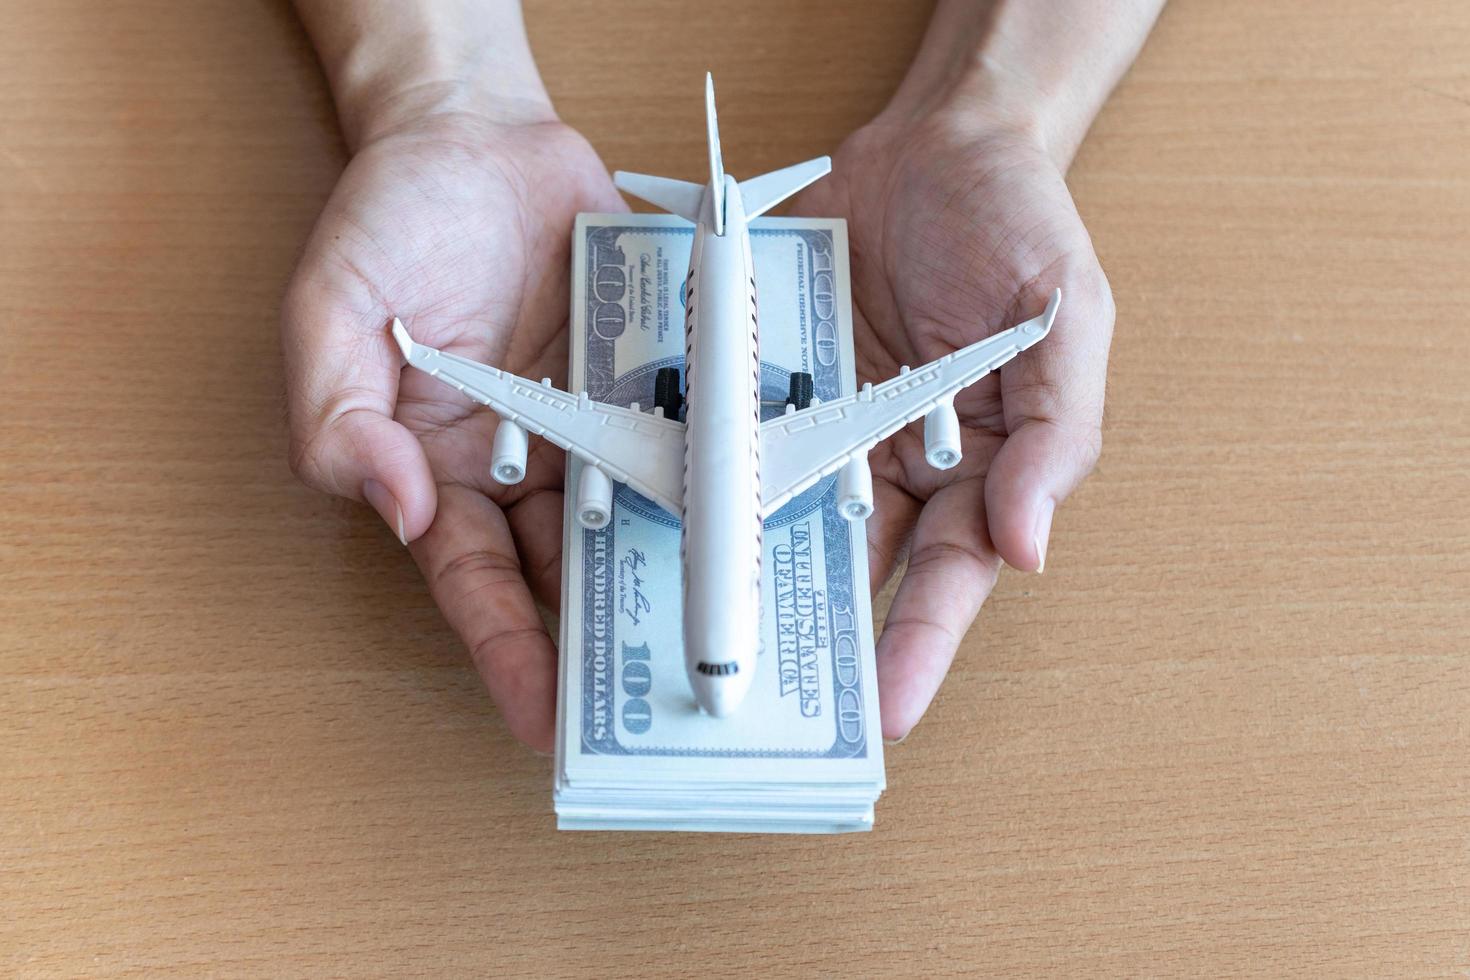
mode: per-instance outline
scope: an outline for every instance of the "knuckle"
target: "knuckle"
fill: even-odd
[[[290,470],[300,481],[313,486],[316,473],[315,463],[311,458],[311,440],[301,438],[293,433],[289,442],[287,459]]]
[[[1114,326],[1116,318],[1116,307],[1114,297],[1107,276],[1099,264],[1093,261],[1088,269],[1079,276],[1076,288],[1083,308],[1091,311],[1089,318],[1095,322],[1105,333],[1110,334]]]
[[[1057,414],[1066,393],[1066,385],[1060,376],[1052,372],[1038,373],[1025,376],[1020,380],[1013,383],[1008,394],[1024,398],[1028,403],[1047,406],[1052,414]]]
[[[328,490],[327,445],[330,441],[331,420],[323,424],[302,423],[293,412],[291,423],[291,433],[288,446],[288,464],[292,473],[304,483],[317,489]]]
[[[487,678],[498,681],[502,685],[514,683],[515,676],[501,677],[502,656],[506,651],[522,644],[539,644],[547,636],[543,628],[532,626],[520,626],[496,629],[467,644],[471,659]]]
[[[1065,469],[1071,469],[1079,479],[1091,473],[1101,458],[1103,439],[1100,421],[1079,422],[1053,417],[1033,419],[1033,423],[1043,427],[1044,435],[1053,448],[1057,462]]]
[[[909,566],[911,570],[916,568],[922,571],[943,571],[956,566],[968,566],[979,569],[986,568],[995,563],[995,557],[977,545],[952,541],[931,541],[911,556]]]
[[[1080,443],[1079,450],[1082,472],[1085,474],[1093,471],[1101,458],[1103,439],[1101,426],[1093,425],[1084,430]]]
[[[287,461],[292,473],[304,483],[318,489],[326,489],[325,469],[323,457],[324,427],[302,425],[293,412],[291,422]]]
[[[355,453],[365,452],[363,424],[373,418],[382,417],[381,394],[363,386],[350,386],[337,392],[316,408],[309,409],[300,404],[292,404],[288,414],[289,426],[288,463],[292,472],[307,485],[330,491],[335,466]]]
[[[435,573],[432,587],[437,590],[457,580],[468,584],[468,591],[474,591],[497,588],[521,578],[523,573],[520,564],[514,557],[495,551],[481,548],[464,551],[452,557]]]

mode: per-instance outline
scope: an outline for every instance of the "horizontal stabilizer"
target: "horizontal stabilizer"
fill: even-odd
[[[698,222],[706,188],[695,183],[631,172],[617,171],[614,175],[614,183],[622,191],[692,222]]]
[[[831,171],[831,157],[824,156],[740,182],[739,188],[747,219],[753,219]]]

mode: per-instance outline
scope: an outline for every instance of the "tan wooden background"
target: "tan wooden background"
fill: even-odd
[[[889,783],[873,834],[832,839],[555,833],[548,762],[511,743],[405,553],[366,508],[331,502],[295,484],[286,469],[275,307],[297,250],[344,159],[311,51],[284,2],[2,2],[0,28],[0,974],[306,974],[655,975],[1052,973],[1389,975],[1470,970],[1470,24],[1464,0],[1176,0],[1082,151],[1071,181],[1115,286],[1120,316],[1101,469],[1060,516],[1045,577],[1004,574],[929,717],[889,757]],[[562,111],[618,167],[691,175],[701,167],[699,72],[719,77],[726,157],[753,173],[824,151],[881,105],[918,41],[926,4],[872,0],[602,3],[534,0],[528,14],[544,73]]]

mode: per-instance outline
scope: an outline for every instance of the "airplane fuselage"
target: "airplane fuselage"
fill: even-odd
[[[761,490],[759,458],[760,376],[755,291],[748,227],[738,187],[733,179],[725,175],[723,234],[716,233],[708,205],[696,228],[686,289],[685,462],[682,514],[683,626],[686,665],[700,703],[716,717],[728,713],[744,698],[753,678],[760,644]],[[706,203],[716,197],[711,186]]]

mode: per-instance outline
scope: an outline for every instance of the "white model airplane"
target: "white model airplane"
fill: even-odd
[[[759,650],[762,522],[803,490],[835,471],[840,513],[855,522],[872,514],[872,483],[866,455],[879,442],[914,420],[924,417],[925,457],[937,469],[953,468],[961,458],[959,425],[953,405],[955,394],[1047,336],[1061,299],[1056,291],[1040,316],[880,384],[867,384],[855,395],[822,404],[811,397],[811,375],[793,374],[786,414],[760,422],[758,334],[748,222],[831,170],[827,156],[741,182],[722,172],[712,81],[707,75],[706,98],[710,177],[708,185],[618,171],[614,181],[622,190],[696,223],[686,294],[686,384],[680,393],[677,368],[659,372],[652,413],[600,403],[472,361],[416,343],[396,318],[391,331],[409,364],[438,378],[501,415],[492,453],[492,476],[502,483],[517,483],[525,474],[528,432],[540,435],[583,460],[575,513],[580,525],[597,531],[611,520],[613,481],[625,483],[682,520],[683,640],[689,680],[698,704],[715,717],[731,714],[750,689]]]

